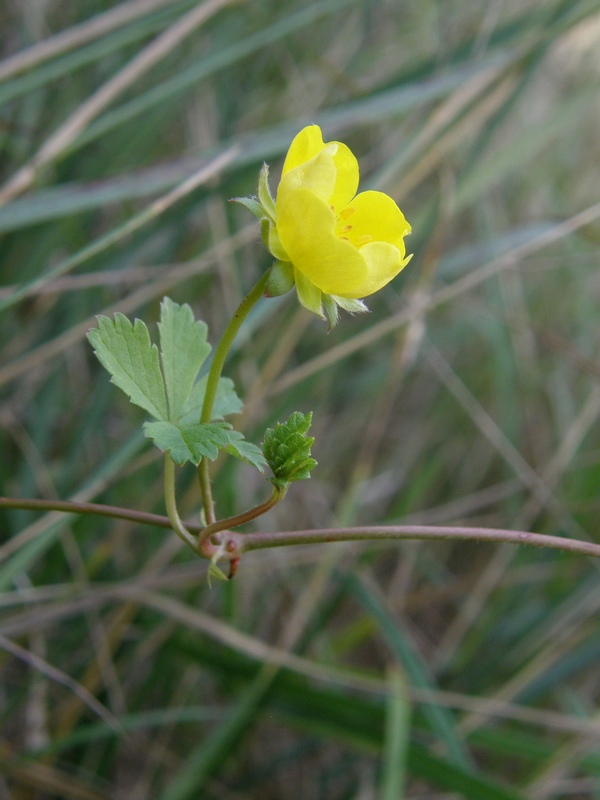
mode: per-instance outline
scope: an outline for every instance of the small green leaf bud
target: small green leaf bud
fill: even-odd
[[[309,478],[311,471],[317,463],[310,455],[314,438],[305,436],[312,421],[312,413],[304,415],[300,412],[294,412],[286,423],[277,423],[274,429],[267,429],[264,439],[263,452],[266,460],[273,472],[272,483],[279,487],[285,487],[291,482]]]

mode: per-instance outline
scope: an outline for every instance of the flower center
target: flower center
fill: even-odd
[[[352,206],[348,206],[342,209],[337,217],[335,231],[336,235],[341,239],[349,242],[358,249],[373,240],[372,236],[368,234],[358,235],[354,232],[354,225],[349,222],[357,209]]]

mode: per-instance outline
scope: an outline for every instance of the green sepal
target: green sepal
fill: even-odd
[[[336,325],[339,319],[339,314],[338,307],[333,297],[330,295],[323,294],[322,297],[323,307],[327,318],[329,322],[329,330],[333,329]]]
[[[261,234],[266,247],[276,260],[285,262],[290,260],[282,245],[276,226],[271,222],[265,219],[261,224]]]
[[[271,193],[268,181],[269,173],[269,166],[264,162],[259,174],[258,189],[258,198],[259,202],[267,216],[272,222],[276,222],[276,211],[275,202]]]
[[[273,223],[269,221],[269,219],[264,216],[261,220],[260,228],[261,232],[261,238],[266,249],[269,250],[269,233],[271,228],[273,227]]]
[[[270,269],[265,290],[265,297],[276,297],[284,294],[291,290],[295,284],[294,269],[291,263],[282,261],[275,261]]]
[[[325,318],[322,307],[322,291],[298,270],[294,269],[297,295],[301,305],[309,311],[324,319]]]
[[[283,488],[293,481],[308,479],[311,471],[318,463],[309,455],[315,438],[306,436],[312,420],[312,412],[305,415],[300,412],[293,412],[286,423],[276,423],[275,428],[266,430],[263,445],[263,454],[273,473],[272,483],[278,487]]]
[[[352,314],[357,313],[364,313],[370,311],[362,300],[358,299],[350,299],[334,295],[330,295],[331,299],[335,302],[335,304],[344,310]]]
[[[234,202],[244,206],[246,208],[256,217],[260,220],[264,219],[266,215],[265,210],[255,197],[236,197],[230,199],[230,202]]]
[[[276,212],[275,203],[270,190],[268,182],[269,169],[268,165],[264,163],[259,173],[258,192],[258,197],[239,197],[231,198],[231,201],[242,205],[246,208],[257,218],[261,221],[274,224],[276,220]]]
[[[322,294],[322,298],[323,307],[330,326],[330,331],[336,325],[339,319],[339,307],[352,314],[368,312],[368,308],[361,299],[350,299],[334,295],[330,295]]]

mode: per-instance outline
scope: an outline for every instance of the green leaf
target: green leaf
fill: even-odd
[[[204,457],[215,460],[220,449],[226,449],[229,443],[229,436],[230,424],[221,422],[189,425],[178,425],[165,421],[149,422],[144,424],[144,432],[162,452],[168,452],[170,457],[176,464],[181,465],[189,461],[197,466]]]
[[[106,317],[98,317],[98,328],[89,332],[88,337],[99,359],[111,375],[111,380],[129,396],[131,400],[153,416],[156,422],[145,422],[144,433],[164,452],[168,452],[174,462],[180,465],[190,461],[197,466],[202,458],[216,459],[219,449],[227,449],[233,455],[262,470],[264,459],[259,448],[244,441],[242,434],[230,435],[231,425],[222,422],[198,423],[205,394],[208,374],[195,384],[198,372],[210,352],[205,322],[195,321],[189,305],[179,305],[166,296],[161,303],[160,334],[160,352],[151,342],[147,326],[138,319],[133,324],[123,315],[117,312],[114,321]],[[220,378],[214,405],[213,420],[222,420],[224,416],[240,412],[243,404],[235,391],[233,382],[227,378]]]
[[[203,322],[194,320],[193,312],[187,304],[180,305],[165,296],[161,304],[160,335],[160,358],[158,348],[151,343],[149,332],[144,322],[136,319],[133,325],[122,313],[115,314],[114,321],[104,316],[98,317],[98,328],[88,332],[88,338],[101,362],[111,375],[111,380],[129,396],[132,402],[140,406],[158,420],[187,425],[198,422],[206,389],[207,375],[195,384],[196,377],[212,348],[207,341],[207,325]],[[230,414],[239,413],[243,406],[230,379],[220,378],[214,408],[213,419],[219,420]]]
[[[314,438],[305,436],[312,421],[312,412],[305,415],[300,412],[293,412],[286,423],[277,423],[275,429],[266,429],[263,445],[263,452],[267,462],[271,468],[274,476],[272,482],[277,486],[285,486],[291,482],[299,480],[308,479],[311,471],[317,463],[310,455]]]
[[[242,460],[258,469],[262,474],[264,471],[264,467],[267,463],[261,449],[253,443],[246,441],[241,432],[232,430],[229,434],[229,444],[226,450],[229,454],[234,456]]]
[[[161,317],[159,325],[160,336],[161,358],[169,409],[169,420],[176,423],[181,417],[199,371],[210,352],[211,348],[207,341],[207,325],[203,322],[194,320],[192,309],[186,304],[180,305],[165,296],[161,304]]]
[[[110,374],[112,382],[130,397],[131,402],[141,407],[157,420],[168,420],[168,409],[164,383],[160,368],[158,348],[151,343],[147,326],[137,318],[133,325],[122,313],[116,313],[113,320],[103,316],[98,316],[98,328],[90,330],[87,335],[97,357]]]
[[[213,408],[213,420],[219,420],[228,415],[240,413],[244,404],[235,391],[233,381],[228,378],[220,378]],[[184,412],[180,420],[181,424],[191,424],[199,420],[204,399],[208,375],[204,375],[202,379],[195,384],[186,404]]]

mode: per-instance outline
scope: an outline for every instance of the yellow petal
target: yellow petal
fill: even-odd
[[[297,134],[290,146],[284,162],[282,173],[282,177],[291,170],[305,163],[314,157],[323,149],[324,145],[321,130],[318,125],[311,125],[306,127]]]
[[[362,286],[357,289],[355,294],[345,296],[347,297],[358,298],[366,297],[381,289],[395,277],[406,265],[412,259],[412,254],[405,259],[402,252],[394,245],[384,242],[374,242],[363,246],[360,250],[360,255],[364,258],[367,265],[368,275]]]
[[[359,248],[370,242],[386,242],[396,247],[400,251],[402,259],[405,253],[404,236],[410,233],[411,228],[404,216],[392,198],[383,193],[375,191],[366,191],[357,195],[341,213],[338,225],[338,233],[347,237],[349,241]]]
[[[290,191],[278,192],[277,205],[277,230],[283,247],[294,267],[323,292],[344,297],[357,297],[362,295],[354,293],[367,281],[367,265],[364,258],[352,244],[335,236],[336,217],[327,204],[311,191],[301,187]]]
[[[356,158],[348,147],[342,143],[336,142],[337,150],[333,158],[337,171],[334,191],[329,200],[330,204],[336,213],[349,204],[356,193],[359,182],[359,166]]]
[[[323,201],[329,204],[330,199],[335,189],[337,172],[333,156],[335,152],[335,145],[328,145],[306,162],[297,166],[285,174],[282,178],[277,191],[278,198],[285,193],[303,187],[318,195]]]
[[[289,148],[282,171],[282,181],[288,173],[305,165],[325,150],[333,159],[335,174],[327,196],[322,192],[318,192],[329,204],[333,206],[336,213],[350,202],[357,190],[359,181],[359,169],[357,160],[350,150],[345,144],[338,142],[323,143],[321,129],[316,124],[306,127],[297,134]],[[301,185],[302,181],[295,180],[296,186]]]

